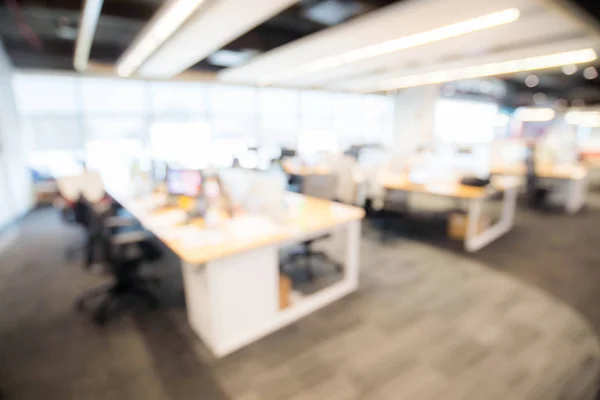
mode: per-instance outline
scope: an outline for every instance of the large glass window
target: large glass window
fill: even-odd
[[[181,122],[174,120],[158,120],[153,122],[150,127],[150,149],[153,157],[167,162],[173,165],[188,168],[205,168],[209,166],[211,150],[211,134],[209,125],[203,120]]]
[[[64,157],[69,165],[78,165],[78,158],[89,158],[88,165],[97,165],[107,159],[105,155],[118,148],[120,158],[129,159],[147,151],[160,158],[182,165],[198,167],[209,165],[226,166],[236,157],[245,165],[265,166],[281,146],[296,148],[302,153],[342,150],[353,144],[390,142],[392,114],[391,101],[387,96],[350,94],[275,88],[261,88],[179,81],[157,82],[71,75],[17,74],[12,79],[22,127],[32,142],[27,146],[35,151],[32,163],[55,163],[60,154],[77,154]],[[257,152],[249,151],[249,147],[269,148],[257,162],[253,161]],[[64,171],[77,169],[57,165],[56,170]]]
[[[15,74],[13,78],[13,86],[16,104],[20,113],[30,116],[35,115],[73,115],[78,113],[78,91],[80,87],[80,78],[72,76],[52,75]]]
[[[146,113],[148,98],[146,90],[146,83],[142,81],[118,79],[96,78],[84,78],[81,82],[81,101],[83,110],[86,114],[101,113],[140,114]]]

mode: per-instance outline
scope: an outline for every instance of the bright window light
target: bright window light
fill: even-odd
[[[260,85],[269,85],[319,71],[332,68],[362,60],[379,56],[422,45],[448,39],[470,33],[516,21],[520,15],[519,9],[511,8],[506,10],[485,15],[479,17],[434,29],[375,44],[359,49],[320,59],[280,73],[270,74],[258,80]]]
[[[498,115],[498,106],[493,103],[448,99],[441,99],[436,102],[434,133],[435,139],[440,142],[460,144],[487,143],[491,142],[494,138],[494,129],[495,121]]]
[[[543,122],[552,120],[555,116],[555,110],[548,108],[518,108],[515,113],[516,118],[524,122]]]
[[[568,123],[572,125],[576,125],[588,127],[600,127],[600,111],[572,111],[565,114],[565,119]]]

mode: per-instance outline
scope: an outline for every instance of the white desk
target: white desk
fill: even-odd
[[[134,198],[126,193],[108,189],[108,193],[181,258],[188,319],[191,326],[216,357],[222,357],[258,339],[315,311],[355,290],[358,284],[360,233],[360,222],[364,215],[363,209],[286,192],[286,201],[290,207],[290,219],[283,224],[269,224],[263,217],[253,216],[236,217],[215,228],[206,228],[202,219],[195,220],[190,224],[178,228],[178,219],[182,217],[180,210],[151,211],[152,197]],[[342,280],[281,310],[279,306],[279,272],[278,247],[302,241],[335,231],[346,232],[346,247],[344,265],[344,275]]]
[[[562,198],[561,203],[568,214],[574,214],[580,211],[585,203],[585,199],[587,192],[589,176],[589,168],[583,164],[569,165],[536,165],[536,176],[540,179],[553,182],[557,187],[557,195]],[[517,176],[522,176],[526,175],[526,166],[522,164],[502,165],[493,165],[490,172],[494,175]]]
[[[450,182],[446,183],[418,184],[412,183],[406,175],[385,173],[378,178],[386,190],[397,190],[407,192],[415,192],[460,199],[468,203],[468,222],[464,245],[466,251],[471,252],[477,251],[508,232],[514,224],[517,195],[517,190],[520,185],[515,179],[503,179],[494,182],[493,187],[473,187]],[[494,224],[482,231],[478,232],[478,226],[484,201],[499,191],[504,193],[501,218]]]

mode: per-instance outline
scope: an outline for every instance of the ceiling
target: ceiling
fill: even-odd
[[[385,84],[401,81],[403,77],[514,59],[522,57],[588,48],[600,49],[600,5],[590,1],[511,0],[251,0],[206,0],[196,12],[142,64],[136,75],[145,78],[169,78],[185,71],[204,71],[212,78],[235,84],[267,84],[277,86],[365,92],[396,89]],[[24,69],[72,70],[76,36],[83,0],[6,0],[0,6],[0,36],[14,67]],[[165,2],[160,0],[104,0],[90,54],[90,63],[107,66],[109,71]],[[324,68],[301,70],[304,66],[316,65],[333,55],[352,52],[386,41],[434,29],[514,7],[520,9],[520,18],[514,22],[439,41]],[[600,103],[600,87],[598,81],[583,79],[581,71],[569,77],[556,68],[539,74],[540,82],[536,88],[528,88],[523,81],[529,72],[493,79],[479,79],[474,82],[490,82],[503,85],[504,94],[500,100],[509,105],[530,105],[535,93],[544,92],[549,99],[583,100],[589,104]],[[458,91],[477,92],[477,85],[463,84]]]

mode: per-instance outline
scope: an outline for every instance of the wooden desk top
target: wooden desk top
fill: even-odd
[[[383,187],[390,190],[397,190],[422,193],[464,199],[478,199],[487,197],[498,191],[502,191],[506,189],[519,186],[521,184],[513,180],[507,180],[495,182],[493,187],[476,187],[464,185],[456,182],[438,182],[423,184],[416,184],[411,182],[406,174],[392,174],[386,173],[380,177]]]
[[[552,179],[556,179],[577,180],[585,178],[588,173],[588,168],[582,164],[576,165],[536,165],[536,174],[539,178]],[[491,168],[491,174],[500,175],[522,176],[526,174],[526,168],[524,164],[513,164],[511,165],[496,165]]]
[[[282,165],[284,172],[290,175],[304,176],[311,175],[327,175],[331,173],[328,169],[324,167],[303,165],[303,166],[291,164],[292,163],[283,163]]]
[[[200,264],[268,245],[274,245],[303,240],[308,235],[333,228],[337,226],[364,218],[364,211],[360,208],[292,193],[286,193],[289,214],[285,222],[278,224],[266,217],[246,214],[221,221],[217,226],[207,227],[203,218],[199,218],[185,224],[185,213],[175,208],[154,209],[149,204],[152,199],[134,198],[111,193],[114,198],[137,219],[147,229],[161,240],[183,260],[192,264]],[[162,223],[158,222],[162,217]]]

